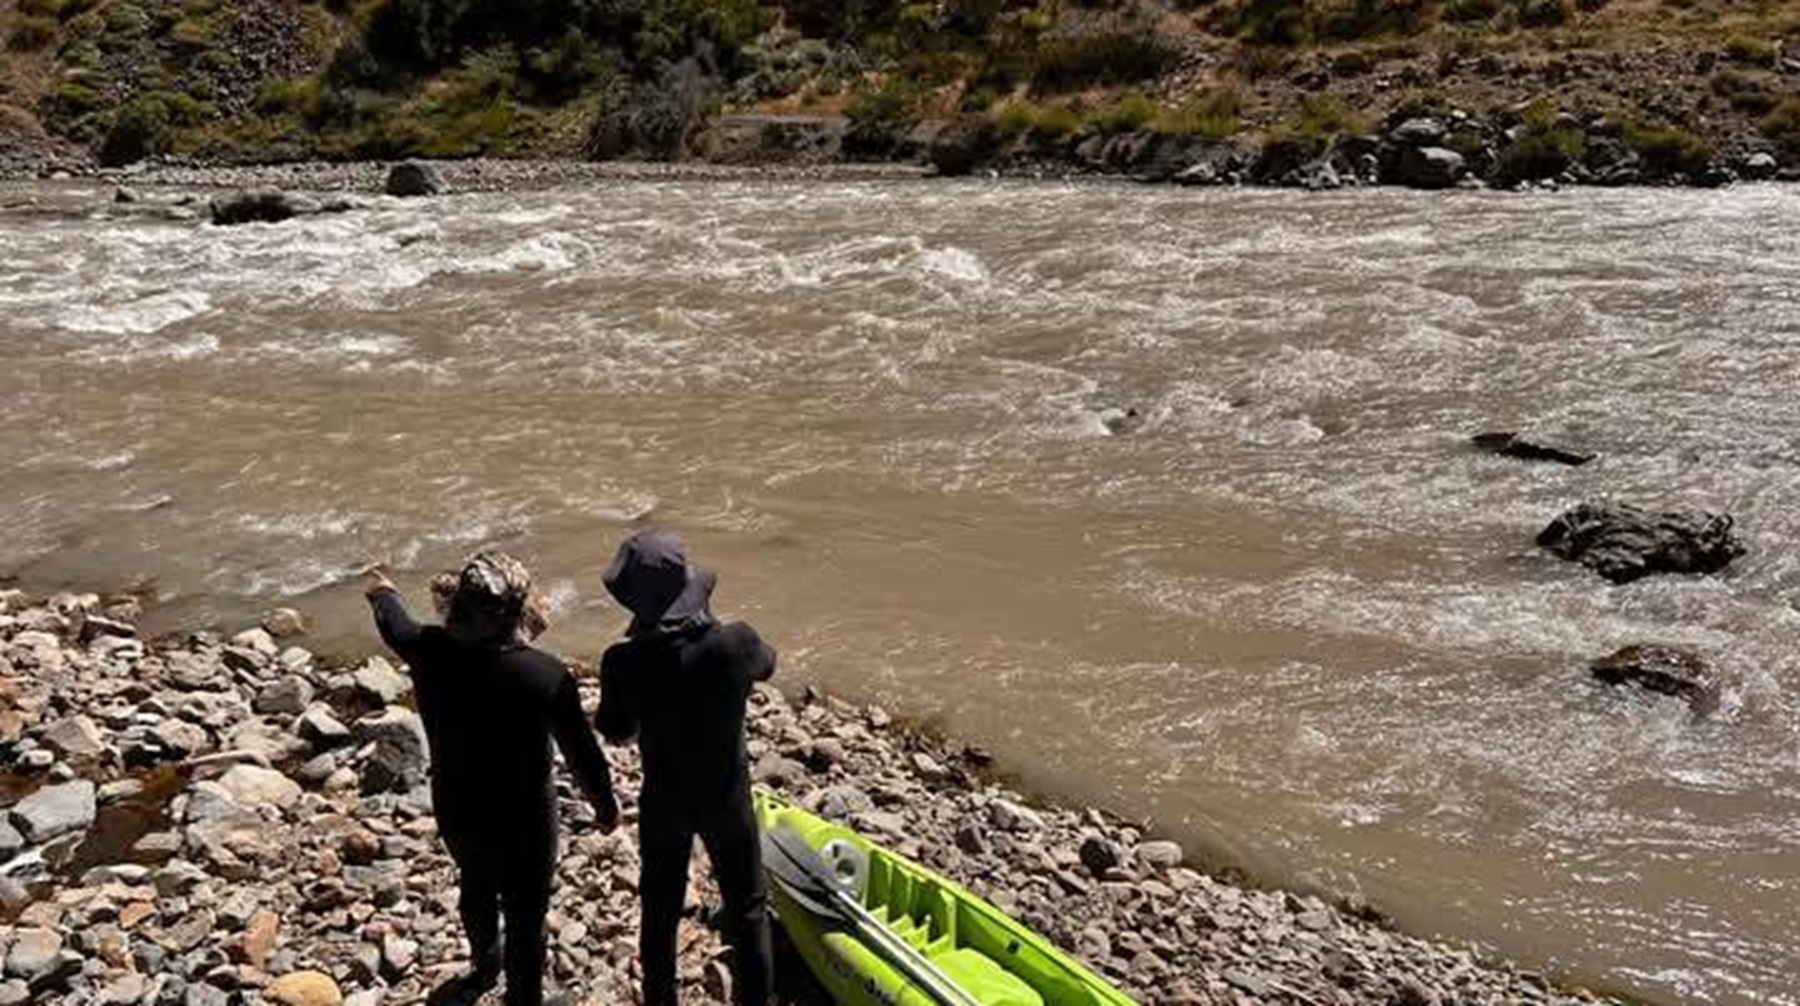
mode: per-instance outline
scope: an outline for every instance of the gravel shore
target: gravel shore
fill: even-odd
[[[475,159],[431,162],[444,179],[448,193],[526,191],[569,185],[651,181],[886,181],[916,179],[930,175],[929,169],[907,164],[847,164],[741,167],[691,161],[674,163],[611,161]],[[308,162],[244,166],[144,165],[122,170],[76,165],[53,171],[42,165],[0,165],[0,180],[23,181],[59,174],[65,177],[99,179],[132,186],[244,189],[268,187],[296,191],[343,193],[380,193],[393,162]]]
[[[332,667],[297,643],[305,618],[284,610],[229,638],[205,632],[153,640],[139,638],[135,599],[66,594],[46,599],[0,590],[0,805],[0,1006],[228,1006],[264,1002],[312,1006],[411,1004],[463,964],[452,866],[437,840],[425,781],[426,747],[404,670],[379,657]],[[993,781],[982,753],[904,727],[883,711],[815,694],[759,690],[750,724],[755,777],[825,816],[845,821],[965,884],[1070,950],[1146,1006],[1553,1004],[1607,1001],[1454,947],[1408,936],[1313,897],[1245,889],[1185,866],[1182,848],[1095,809],[1034,805]],[[636,1001],[637,851],[632,827],[602,836],[586,806],[563,779],[564,853],[551,922],[554,982],[583,1004]],[[697,879],[682,934],[684,1002],[724,1002],[730,987],[717,936],[702,922],[717,893]],[[610,750],[629,825],[639,781],[635,751]],[[783,998],[804,997],[805,983],[786,973]],[[785,687],[798,689],[805,668],[788,668]],[[583,680],[589,707],[598,699],[594,681]]]

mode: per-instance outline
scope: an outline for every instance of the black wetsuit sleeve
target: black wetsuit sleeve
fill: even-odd
[[[398,592],[391,590],[381,590],[369,597],[378,632],[386,645],[416,672],[419,662],[416,657],[420,650],[423,631],[421,626],[410,616]]]
[[[777,664],[777,652],[765,642],[755,630],[746,624],[743,628],[742,650],[740,658],[751,682],[761,682],[769,680],[775,672]]]
[[[634,739],[638,731],[638,710],[630,673],[625,657],[615,648],[606,653],[601,662],[601,700],[595,721],[602,736],[611,743],[624,744]]]
[[[564,672],[552,702],[551,718],[554,735],[565,761],[585,794],[597,807],[611,804],[613,797],[609,763],[581,709],[578,686],[572,676]]]

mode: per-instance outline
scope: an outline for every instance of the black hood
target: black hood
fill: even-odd
[[[633,637],[683,634],[715,623],[710,608],[710,598],[716,583],[716,575],[687,561],[679,538],[670,532],[644,531],[633,535],[621,544],[615,557],[602,576],[608,592],[634,615],[626,634]]]

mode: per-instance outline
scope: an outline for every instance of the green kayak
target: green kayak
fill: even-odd
[[[837,1002],[846,1006],[1137,1006],[1132,1000],[1041,937],[965,889],[846,828],[816,816],[769,792],[758,790],[755,799],[773,908],[799,954]]]

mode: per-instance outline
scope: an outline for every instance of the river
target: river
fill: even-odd
[[[721,575],[720,610],[754,620],[782,651],[788,682],[814,681],[980,740],[1037,788],[1128,813],[1259,880],[1364,896],[1411,929],[1471,942],[1600,987],[1667,1003],[1800,1005],[1800,191],[1772,187],[1547,195],[1259,192],[1048,184],[655,182],[381,204],[365,212],[225,230],[105,217],[103,193],[74,183],[3,187],[71,213],[0,212],[0,570],[31,586],[153,584],[161,625],[237,624],[277,602],[307,609],[344,651],[368,648],[351,571],[378,558],[410,585],[486,543],[526,557],[555,601],[554,648],[591,656],[623,625],[597,579],[618,538],[644,520],[678,529]],[[1593,497],[1733,513],[1750,551],[1721,576],[1614,585],[1534,550],[1532,536],[1564,507]],[[1587,677],[1588,660],[1635,641],[1699,648],[1727,680],[1722,708],[1698,720],[1680,702],[1608,690]],[[1469,434],[1516,428],[1602,455],[1578,470],[1473,453]]]

